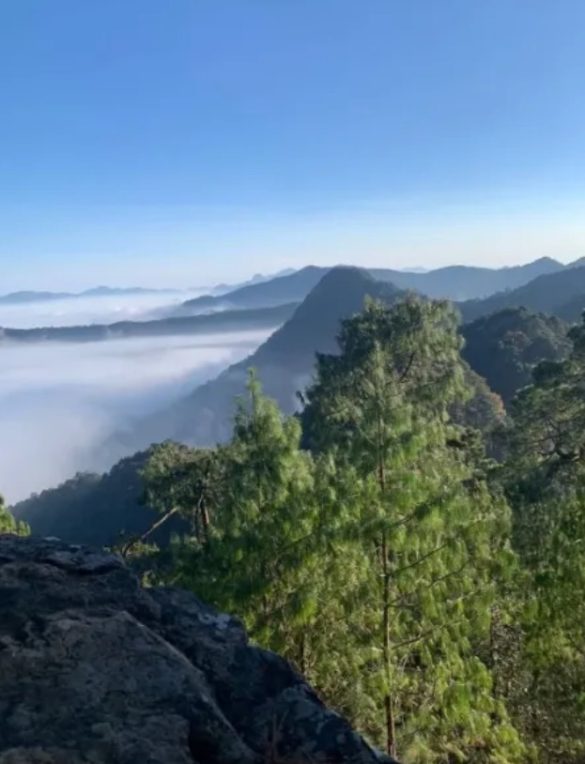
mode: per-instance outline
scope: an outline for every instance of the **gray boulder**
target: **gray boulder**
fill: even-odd
[[[329,710],[289,664],[274,654],[250,645],[241,624],[235,618],[214,611],[187,592],[167,589],[144,589],[118,556],[56,541],[0,535],[0,764],[266,764],[391,764],[391,760],[370,748],[340,716]]]

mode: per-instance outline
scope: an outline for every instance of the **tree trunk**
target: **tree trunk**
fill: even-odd
[[[383,637],[383,654],[385,681],[386,687],[384,698],[384,707],[386,734],[386,746],[387,752],[391,757],[396,758],[396,739],[395,728],[394,705],[390,687],[390,583],[389,554],[386,531],[382,531],[381,548],[383,583],[382,619]],[[386,488],[386,475],[383,446],[383,423],[379,415],[378,420],[378,480],[382,497]]]
[[[383,631],[383,654],[386,689],[384,699],[384,705],[386,736],[386,746],[387,752],[391,757],[396,757],[396,742],[394,708],[390,687],[390,580],[386,534],[383,531],[381,546],[383,577],[382,627]]]
[[[126,558],[131,549],[139,543],[144,542],[149,536],[166,522],[166,521],[179,512],[179,507],[176,507],[167,512],[146,531],[141,535],[129,541],[122,547],[121,552],[122,557]]]
[[[209,531],[210,521],[209,512],[206,504],[203,500],[201,508],[201,518],[203,530],[203,535],[206,542],[209,541]]]
[[[388,693],[385,698],[386,733],[387,741],[387,754],[393,758],[396,758],[397,754],[396,738],[395,733],[395,724],[393,704],[392,698],[390,693]]]
[[[306,676],[307,671],[306,658],[306,639],[304,627],[300,635],[299,656],[299,662],[300,670],[303,676]]]

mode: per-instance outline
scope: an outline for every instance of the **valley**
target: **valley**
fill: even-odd
[[[153,319],[139,313],[141,320],[17,329],[6,327],[0,331],[0,409],[12,447],[0,462],[0,481],[12,504],[27,498],[30,493],[51,489],[79,472],[106,472],[119,460],[169,439],[193,445],[211,446],[230,438],[236,398],[244,392],[249,368],[255,369],[267,395],[277,401],[282,411],[290,414],[300,409],[300,395],[311,380],[316,354],[335,352],[340,322],[361,310],[367,297],[392,304],[409,293],[403,283],[425,283],[431,295],[474,290],[480,282],[506,286],[505,291],[459,304],[466,343],[463,356],[471,366],[476,393],[467,411],[478,410],[485,422],[496,421],[499,396],[507,406],[517,389],[530,382],[531,370],[541,360],[561,358],[567,351],[565,319],[577,320],[579,311],[567,312],[565,305],[585,293],[585,266],[564,267],[545,259],[519,268],[496,270],[469,268],[443,269],[422,274],[340,267],[329,269],[307,268],[228,290],[225,294],[169,303],[167,292],[157,310],[163,317]],[[127,295],[126,310],[136,312],[145,296]],[[72,320],[87,310],[78,296]],[[388,280],[388,274],[402,275],[402,288]],[[58,521],[46,533],[63,535]],[[455,283],[446,282],[444,273],[455,271]],[[536,273],[535,279],[513,287]]]

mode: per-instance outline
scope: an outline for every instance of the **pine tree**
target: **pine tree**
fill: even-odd
[[[313,466],[311,456],[299,450],[300,426],[296,419],[283,417],[276,405],[262,394],[258,381],[251,375],[247,395],[239,401],[232,441],[218,450],[216,457],[221,465],[221,484],[218,488],[219,499],[207,543],[189,542],[176,550],[179,579],[218,606],[243,618],[252,636],[264,645],[280,651],[303,668],[304,628],[316,611],[317,603],[314,528],[319,519],[313,498]]]
[[[389,754],[403,753],[408,761],[518,761],[522,747],[493,696],[489,668],[478,658],[478,645],[489,638],[490,611],[495,595],[493,578],[499,564],[506,565],[505,537],[507,510],[501,499],[494,498],[481,475],[474,468],[464,431],[450,423],[448,413],[452,401],[466,394],[455,315],[444,303],[426,303],[412,297],[391,309],[370,302],[363,313],[344,323],[339,340],[341,355],[319,357],[316,383],[307,393],[308,405],[303,417],[313,447],[333,454],[339,473],[353,473],[352,510],[345,536],[355,538],[361,549],[359,604],[345,615],[353,622],[354,649],[359,656],[363,700],[368,709],[370,735],[379,740],[384,737]]]
[[[141,474],[145,484],[144,502],[162,515],[161,520],[169,518],[174,514],[178,514],[189,523],[192,531],[198,540],[203,542],[208,539],[215,509],[219,501],[222,483],[222,463],[217,449],[195,449],[169,441],[156,448]]]
[[[449,415],[455,401],[461,403],[469,394],[454,314],[443,303],[427,303],[411,298],[390,310],[373,302],[341,328],[339,356],[319,356],[315,384],[309,389],[302,417],[284,417],[251,376],[246,396],[239,403],[232,440],[205,456],[169,446],[148,468],[148,488],[161,511],[177,504],[192,514],[204,485],[211,518],[206,534],[193,531],[174,545],[172,579],[217,606],[242,617],[253,639],[292,660],[323,696],[372,739],[409,763],[514,762],[523,760],[524,749],[508,720],[495,679],[504,665],[495,648],[502,608],[495,603],[499,579],[503,579],[512,557],[506,546],[509,509],[489,482],[479,435],[451,422]],[[213,463],[212,480],[201,481],[201,463]],[[301,451],[301,422],[311,451]]]

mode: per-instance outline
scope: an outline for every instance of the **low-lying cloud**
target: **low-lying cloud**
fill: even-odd
[[[267,337],[270,331],[256,331],[200,337],[165,337],[117,340],[84,344],[41,343],[32,345],[0,345],[0,490],[11,503],[65,480],[77,471],[107,468],[110,464],[94,462],[96,449],[113,433],[136,418],[161,408],[217,374],[222,368],[247,356]]]
[[[146,319],[164,314],[167,307],[169,313],[178,307],[180,303],[199,294],[194,292],[175,294],[162,292],[149,294],[127,294],[59,299],[54,300],[11,304],[0,304],[0,327],[25,328],[113,323],[118,321]]]

